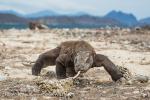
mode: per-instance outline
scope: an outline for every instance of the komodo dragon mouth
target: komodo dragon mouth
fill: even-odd
[[[79,72],[73,77],[72,78],[72,79],[76,79],[81,73],[81,71],[77,71]]]

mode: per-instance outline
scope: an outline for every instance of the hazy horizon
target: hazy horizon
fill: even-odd
[[[150,6],[150,0],[141,0],[143,1],[131,0],[133,1],[127,0],[122,1],[120,0],[108,0],[110,1],[102,0],[92,0],[94,1],[88,0],[53,0],[44,0],[40,1],[34,0],[27,1],[15,0],[0,0],[0,10],[13,10],[23,14],[32,13],[44,10],[51,10],[55,12],[57,12],[61,14],[66,14],[71,13],[71,14],[79,12],[83,12],[94,15],[98,16],[102,16],[113,10],[120,11],[122,11],[126,13],[130,13],[134,14],[137,18],[138,19],[149,17],[150,17],[149,4]]]

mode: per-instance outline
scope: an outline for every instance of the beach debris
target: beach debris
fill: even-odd
[[[69,95],[71,94],[68,94],[74,85],[74,80],[80,75],[80,71],[78,71],[78,72],[74,77],[70,77],[65,79],[57,80],[41,80],[43,81],[40,80],[35,83],[39,86],[41,92],[44,93],[50,93],[51,95],[61,97],[62,96]]]
[[[48,29],[48,26],[45,25],[37,22],[29,22],[29,29],[33,30],[40,29],[38,30],[43,29]]]

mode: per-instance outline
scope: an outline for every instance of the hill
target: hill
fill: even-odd
[[[145,25],[150,25],[150,17],[142,19],[139,21],[140,24]]]
[[[113,26],[119,26],[123,25],[119,22],[118,21],[107,18],[94,16],[87,15],[83,15],[79,16],[57,16],[45,17],[33,19],[40,22],[45,23],[49,25],[55,26],[56,25],[73,27],[77,26],[78,28],[78,26],[89,27],[99,27],[108,25]]]
[[[118,11],[112,11],[110,12],[106,15],[103,17],[114,19],[122,23],[123,24],[127,25],[128,26],[132,26],[137,24],[138,22],[136,18],[133,14],[128,14],[120,11],[116,12]]]
[[[3,24],[12,23],[27,23],[28,21],[28,19],[22,17],[16,16],[18,15],[8,14],[2,14],[1,12],[0,17],[0,23],[5,23]]]
[[[14,24],[18,23],[21,24],[26,24],[30,21],[37,21],[48,25],[52,27],[57,27],[64,28],[62,27],[71,28],[76,28],[74,27],[83,28],[81,27],[90,28],[98,28],[104,26],[112,26],[127,27],[131,27],[139,25],[150,25],[150,17],[148,18],[142,19],[138,21],[134,15],[132,14],[125,13],[120,11],[112,11],[107,14],[104,16],[94,16],[84,12],[79,12],[67,14],[60,14],[56,12],[50,10],[46,10],[33,13],[24,15],[25,14],[21,14],[15,11],[9,10],[5,11],[0,11],[0,24],[5,24],[9,23]]]

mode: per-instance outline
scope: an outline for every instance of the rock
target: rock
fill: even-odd
[[[150,97],[147,95],[149,94],[144,93],[143,94],[142,92],[141,97],[146,98]]]
[[[7,70],[11,70],[12,68],[9,66],[5,66],[6,71]]]
[[[74,94],[75,93],[69,92],[66,97],[69,98],[73,98]]]
[[[128,85],[132,85],[133,83],[133,81],[131,80],[128,81],[124,84]]]
[[[140,91],[136,90],[132,92],[135,94],[138,94],[139,92]]]
[[[48,29],[48,26],[41,24],[37,22],[31,22],[29,23],[29,27],[31,30],[42,29]]]
[[[6,76],[4,76],[0,75],[0,81],[6,80],[7,79]]]
[[[47,26],[43,24],[41,24],[40,29],[48,29],[48,26]]]
[[[141,83],[147,83],[149,81],[149,77],[147,76],[141,75],[137,75],[133,78],[135,78],[135,81],[137,81]]]

